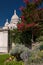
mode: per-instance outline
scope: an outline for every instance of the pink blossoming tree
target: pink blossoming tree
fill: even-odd
[[[25,46],[29,47],[30,49],[32,45],[32,39],[35,43],[36,38],[40,36],[40,22],[43,18],[43,9],[42,8],[40,9],[37,7],[41,4],[42,0],[32,0],[32,2],[31,2],[28,0],[24,0],[24,2],[26,5],[25,7],[21,6],[19,9],[22,11],[21,20],[22,21],[17,24],[18,33],[19,31],[20,35],[18,36],[20,43],[25,44]]]

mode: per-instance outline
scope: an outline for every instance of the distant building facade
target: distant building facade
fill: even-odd
[[[9,24],[8,19],[6,21],[4,26],[2,26],[4,27],[0,29],[0,53],[4,53],[2,52],[7,53],[8,53],[9,45],[8,38],[9,34],[8,36],[8,30],[11,30],[12,28],[12,30],[18,27],[17,26],[18,21],[22,20],[17,16],[16,11],[17,10],[14,10],[14,14],[11,18],[11,20]]]

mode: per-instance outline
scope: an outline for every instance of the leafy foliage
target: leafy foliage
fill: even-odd
[[[41,50],[43,50],[43,44],[41,44],[39,48]]]
[[[17,60],[23,60],[24,61],[27,57],[27,60],[29,55],[30,57],[30,52],[29,48],[28,48],[21,44],[16,44],[15,48],[13,50],[12,48],[11,55],[15,56]]]
[[[21,19],[21,23],[18,23],[17,25],[19,33],[20,31],[21,33],[20,39],[21,43],[27,44],[29,45],[25,45],[29,47],[30,47],[32,43],[31,44],[32,41],[31,40],[32,38],[35,43],[36,41],[36,39],[40,36],[41,32],[43,29],[42,23],[43,21],[43,13],[42,15],[43,11],[43,8],[41,9],[37,7],[40,6],[42,1],[40,0],[34,0],[31,2],[28,0],[24,0],[24,3],[27,5],[25,7],[21,7],[20,9],[22,12]]]

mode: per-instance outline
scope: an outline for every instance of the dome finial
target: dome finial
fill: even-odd
[[[8,19],[6,19],[6,22],[8,22]]]
[[[16,14],[16,10],[14,10],[14,14]]]

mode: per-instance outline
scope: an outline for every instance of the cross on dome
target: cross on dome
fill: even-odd
[[[14,15],[16,15],[16,10],[14,10]]]
[[[8,22],[8,19],[6,19],[6,22]]]
[[[18,20],[19,18],[16,13],[16,10],[14,10],[14,14],[11,19],[12,20]]]

